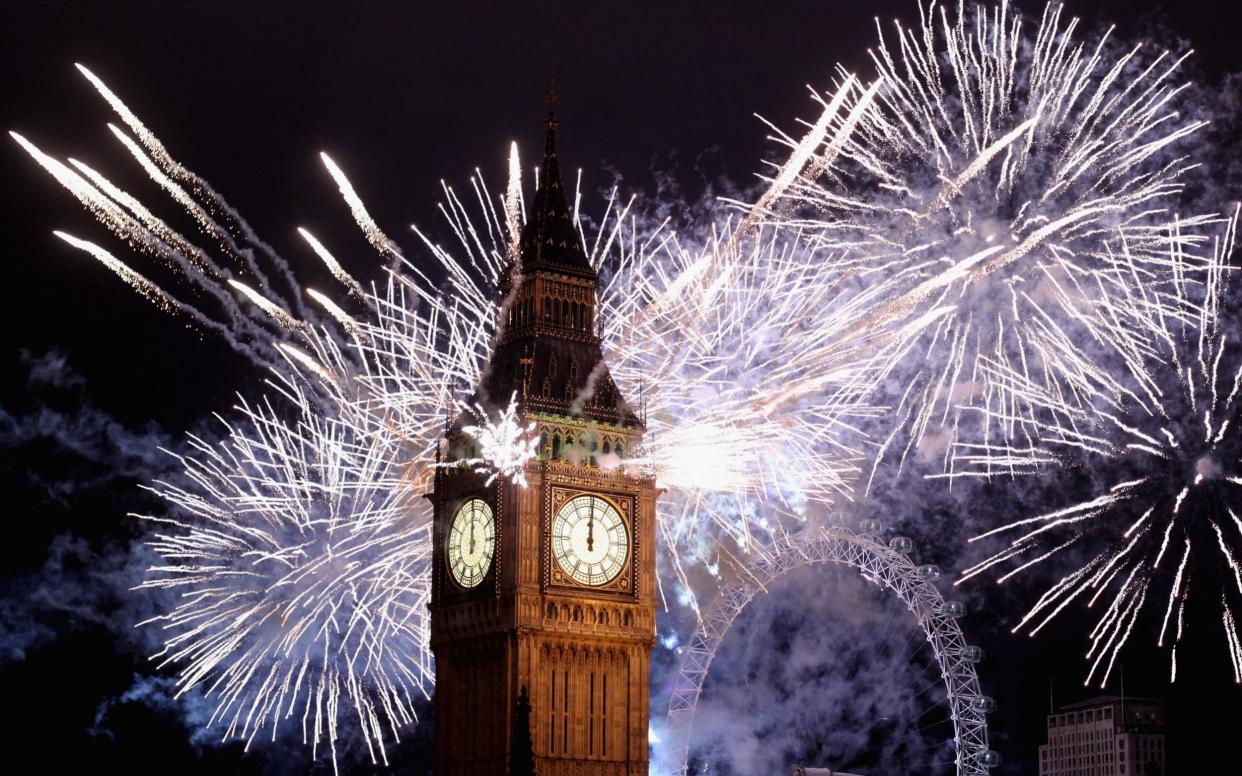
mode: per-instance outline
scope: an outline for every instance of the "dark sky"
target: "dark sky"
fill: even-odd
[[[561,98],[560,152],[565,167],[585,167],[588,187],[608,185],[615,171],[626,189],[652,190],[655,171],[672,174],[690,194],[723,176],[744,183],[774,149],[754,112],[786,127],[812,112],[804,84],[828,86],[834,62],[862,69],[875,15],[913,17],[915,2],[835,2],[428,3],[394,2],[313,3],[131,2],[9,3],[0,35],[0,125],[24,134],[58,157],[73,155],[110,171],[134,169],[105,128],[113,116],[72,66],[86,63],[124,98],[184,164],[210,180],[284,256],[314,265],[293,229],[303,224],[330,243],[349,267],[364,275],[375,259],[352,225],[316,155],[326,149],[345,168],[381,226],[409,246],[408,223],[433,224],[440,178],[462,187],[476,165],[496,184],[502,182],[508,141],[518,139],[529,165],[536,160],[548,72],[555,69]],[[4,136],[0,149],[3,280],[0,284],[0,408],[17,415],[47,403],[69,414],[85,400],[135,433],[154,425],[176,437],[255,378],[225,348],[157,312],[101,267],[51,237],[53,227],[103,240],[105,232]],[[22,701],[5,703],[11,745],[51,762],[81,746],[141,773],[193,758],[176,726],[159,715],[140,716],[106,742],[86,732],[102,698],[120,692],[138,663],[116,653],[104,630],[76,625],[21,661],[0,666],[0,686],[19,687]],[[104,543],[133,529],[119,526],[135,485],[122,477],[81,497],[48,498],[47,481],[76,476],[49,442],[35,450],[4,451],[3,484],[11,495],[4,514],[13,538],[0,553],[10,594],[44,564],[53,538],[74,532]],[[1071,696],[1081,672],[1073,644],[1054,638],[1012,644],[998,638],[986,665],[1009,727],[1010,762],[1030,761],[1050,674]],[[1142,3],[1067,4],[1093,26],[1101,18],[1117,18],[1126,32],[1154,29],[1192,41],[1205,80],[1242,69],[1231,3],[1215,0],[1143,7]],[[29,379],[32,361],[51,351],[62,354],[82,382],[48,392]],[[1189,711],[1194,696],[1223,684],[1214,677],[1173,693]],[[1215,729],[1242,721],[1234,711],[1205,717]],[[124,179],[153,201],[163,201],[134,174]],[[1184,752],[1204,742],[1182,724]],[[1242,698],[1231,686],[1222,695],[1237,709]],[[1154,679],[1143,692],[1164,691]]]

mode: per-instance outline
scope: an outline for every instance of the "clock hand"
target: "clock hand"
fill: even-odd
[[[469,553],[473,557],[475,546],[475,522],[472,520],[470,524]]]
[[[588,529],[587,546],[588,552],[593,552],[593,511],[588,518]]]

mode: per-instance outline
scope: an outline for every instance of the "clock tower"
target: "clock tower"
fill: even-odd
[[[501,277],[499,337],[474,399],[486,408],[501,408],[516,397],[523,425],[534,424],[539,441],[539,456],[525,465],[525,487],[502,477],[487,485],[487,477],[452,462],[473,457],[473,441],[456,423],[445,433],[445,465],[437,471],[432,499],[435,506],[431,641],[436,660],[435,739],[436,776],[488,776],[529,771],[531,759],[539,776],[621,776],[648,772],[649,660],[655,633],[655,481],[629,464],[645,428],[618,390],[603,359],[597,325],[597,278],[567,206],[555,148],[555,97],[550,97],[546,149],[530,216],[521,233],[519,258]]]

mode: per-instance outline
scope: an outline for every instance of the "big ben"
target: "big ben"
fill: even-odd
[[[524,466],[525,486],[502,477],[494,480],[453,462],[473,456],[472,441],[455,423],[445,437],[446,464],[439,469],[431,498],[435,506],[431,644],[436,659],[435,744],[437,776],[495,776],[530,767],[512,762],[514,750],[531,752],[538,776],[607,776],[648,773],[649,660],[655,634],[655,481],[626,463],[641,441],[644,425],[619,392],[603,359],[597,321],[598,279],[567,206],[556,151],[554,99],[550,97],[546,147],[533,206],[521,234],[519,258],[502,275],[498,296],[499,334],[474,399],[486,407],[504,407],[515,397],[523,423],[535,425],[540,454]]]

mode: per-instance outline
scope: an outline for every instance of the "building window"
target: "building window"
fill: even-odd
[[[596,704],[595,698],[596,688],[596,673],[592,671],[589,678],[588,727],[588,755],[595,755]]]

